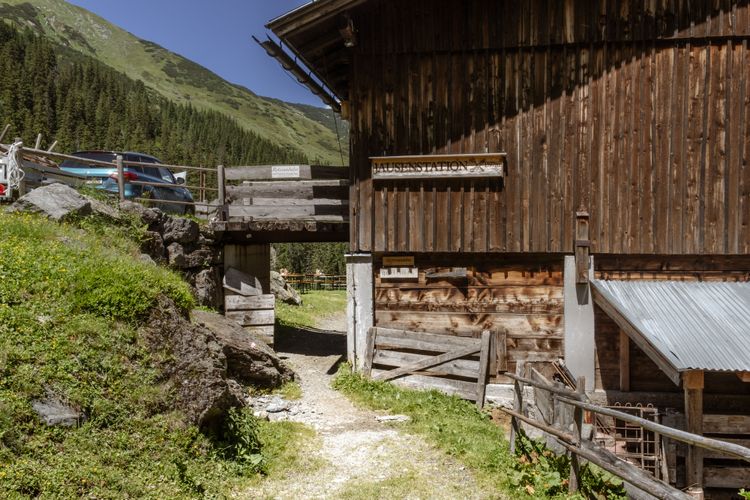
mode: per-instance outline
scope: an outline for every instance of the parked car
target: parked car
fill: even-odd
[[[86,159],[108,162],[115,162],[117,155],[122,155],[124,161],[125,197],[129,199],[136,198],[146,198],[153,200],[152,204],[166,212],[181,214],[194,214],[195,209],[194,205],[185,205],[181,203],[192,203],[194,198],[188,189],[182,186],[185,182],[184,178],[176,178],[169,169],[161,165],[160,159],[142,153],[132,152],[80,151],[72,154],[74,156]],[[116,194],[118,193],[117,172],[115,168],[88,165],[74,160],[66,160],[59,166],[62,170],[80,175],[87,178],[87,183],[94,185],[99,189]],[[151,166],[129,165],[129,162],[154,164]],[[150,185],[132,184],[136,182],[153,183],[159,185]],[[169,203],[171,201],[180,203]]]

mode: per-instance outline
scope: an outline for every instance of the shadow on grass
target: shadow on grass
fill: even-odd
[[[296,327],[277,322],[275,328],[275,351],[282,353],[290,353],[313,356],[326,356],[339,355],[340,357],[329,370],[330,375],[337,371],[340,364],[346,360],[346,334],[339,332],[332,332],[306,327]]]

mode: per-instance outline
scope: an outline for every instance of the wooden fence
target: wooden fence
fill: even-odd
[[[490,354],[493,350],[491,344],[493,337],[490,331],[483,331],[480,338],[474,338],[406,331],[372,327],[368,331],[363,369],[364,376],[383,381],[402,379],[409,386],[424,389],[437,389],[475,402],[481,408],[484,404]]]
[[[590,404],[581,390],[577,391],[554,385],[533,369],[531,378],[523,377],[524,369],[522,364],[514,374],[507,374],[514,382],[514,410],[499,408],[511,417],[511,449],[515,450],[515,440],[521,429],[521,421],[544,432],[563,448],[571,453],[570,491],[576,491],[580,483],[579,458],[593,463],[607,471],[620,477],[629,484],[657,498],[664,499],[685,499],[694,497],[656,478],[647,472],[619,457],[593,442],[584,428],[584,411],[593,419],[597,415],[608,416],[638,426],[662,436],[687,445],[690,449],[697,448],[714,451],[726,456],[750,462],[750,449],[740,445],[690,433],[635,416],[625,412]],[[527,407],[524,403],[524,386],[535,388],[537,408],[545,422],[528,416]],[[576,384],[579,388],[585,387],[585,380],[581,377]],[[569,427],[573,429],[573,433],[568,432]]]
[[[311,290],[346,290],[346,275],[328,275],[306,274],[286,274],[284,277],[287,283],[292,286],[301,293],[305,293]]]

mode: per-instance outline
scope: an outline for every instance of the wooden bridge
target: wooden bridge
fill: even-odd
[[[239,243],[314,242],[347,242],[349,237],[349,170],[345,167],[307,165],[261,166],[219,168],[218,176],[219,192],[218,205],[225,208],[210,223],[213,230],[223,235],[225,241]]]

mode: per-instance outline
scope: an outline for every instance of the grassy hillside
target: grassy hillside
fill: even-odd
[[[55,42],[69,49],[91,56],[134,79],[142,80],[147,87],[176,102],[190,103],[198,108],[222,112],[234,118],[244,127],[277,144],[299,149],[312,161],[340,164],[339,144],[334,129],[331,114],[325,110],[309,106],[295,105],[258,96],[246,88],[230,83],[203,67],[156,44],[140,39],[86,10],[61,0],[0,0],[0,18],[20,24],[44,33]],[[348,150],[344,137],[343,147],[345,156]]]
[[[91,219],[80,220],[77,225],[59,225],[36,216],[0,214],[0,325],[0,498],[165,498],[224,497],[235,486],[256,478],[258,468],[238,453],[228,454],[229,446],[241,451],[251,438],[259,441],[266,470],[272,475],[295,462],[299,443],[310,432],[293,423],[256,423],[241,413],[231,443],[213,441],[185,422],[181,413],[173,409],[173,398],[151,352],[142,345],[140,331],[145,313],[162,293],[185,309],[194,305],[188,287],[177,275],[165,269],[138,261],[139,249],[134,239],[142,232],[136,222],[123,228]],[[31,403],[50,393],[85,414],[86,420],[73,427],[48,427],[39,420]]]

